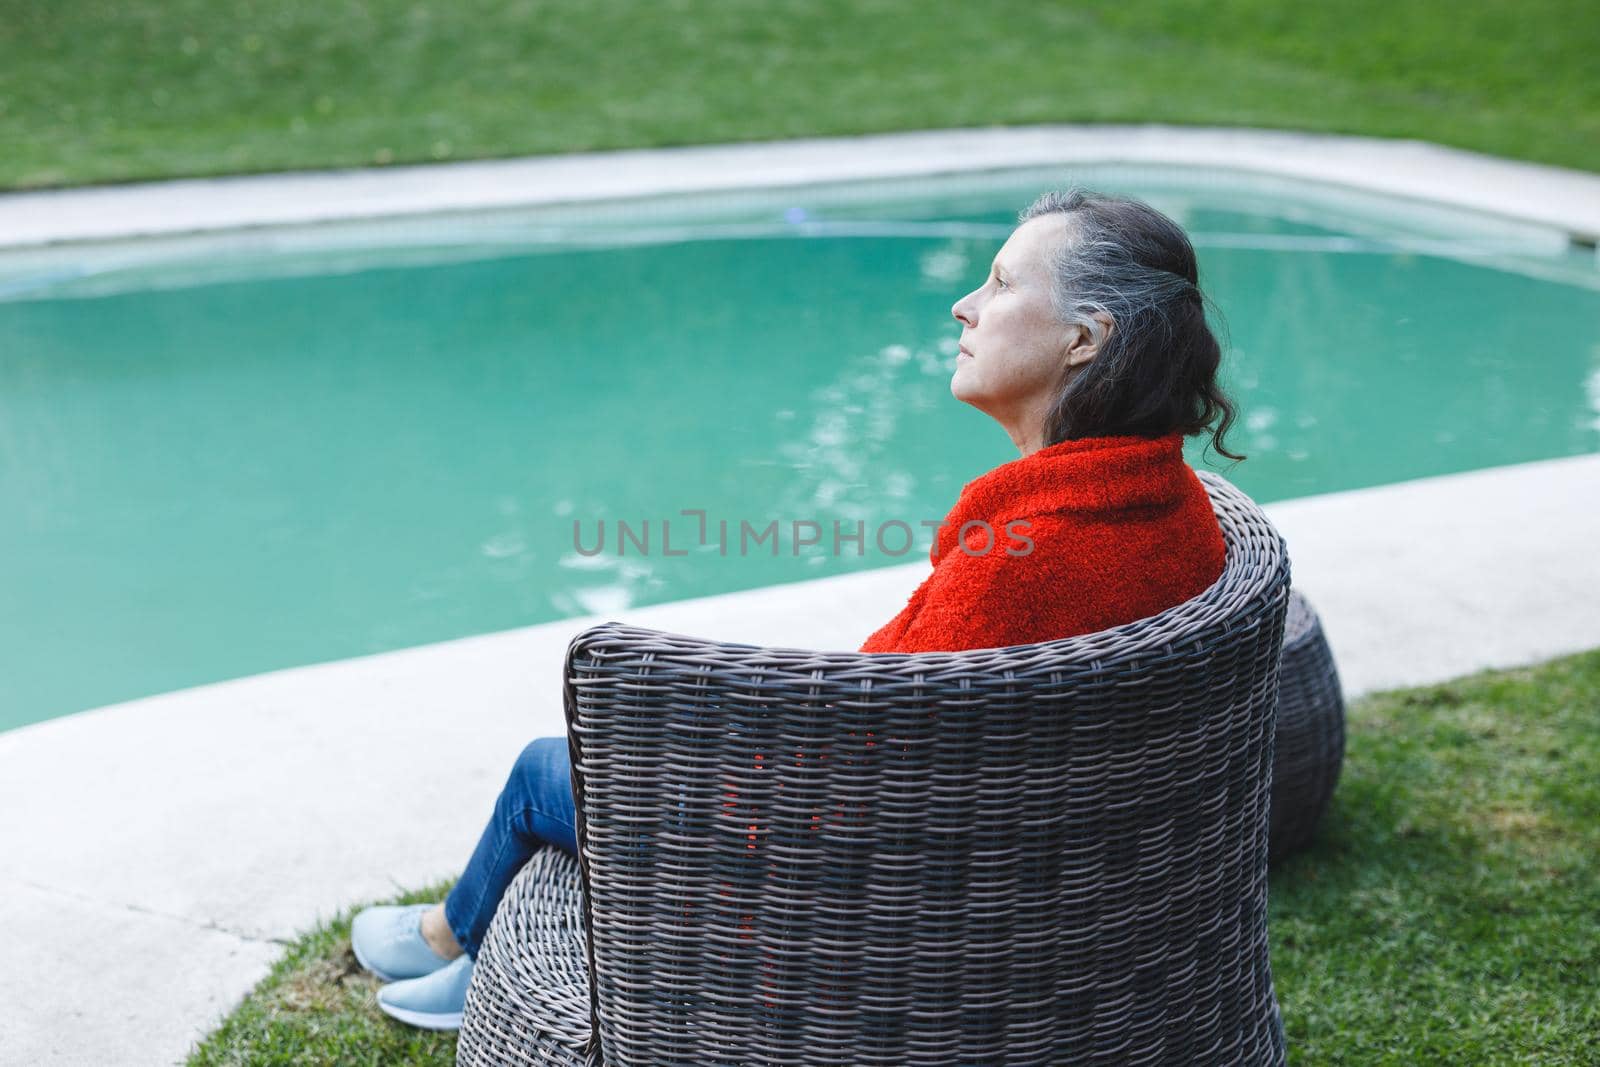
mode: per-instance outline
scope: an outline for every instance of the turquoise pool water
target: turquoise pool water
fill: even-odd
[[[1060,177],[1035,172],[894,187],[865,187],[78,249],[0,258],[0,729],[193,684],[567,617],[915,560],[964,482],[1016,454],[996,425],[948,396],[957,332],[948,306],[982,278],[1018,207]],[[1250,458],[1236,468],[1190,453],[1266,501],[1600,449],[1600,278],[1593,260],[1545,234],[1322,192],[1273,191],[1230,177],[1109,172],[1079,177],[1150,198],[1190,229],[1228,333],[1227,379],[1243,410],[1233,443]],[[695,545],[692,508],[737,526],[784,523],[778,557]],[[915,549],[899,557],[879,550],[870,533],[891,519],[916,530]],[[653,527],[650,553],[616,554],[616,520]],[[832,521],[869,531],[863,555],[832,553]],[[793,554],[792,521],[818,521],[824,543]],[[661,552],[660,520],[671,519],[674,553]],[[585,555],[593,540],[604,518],[609,550]]]

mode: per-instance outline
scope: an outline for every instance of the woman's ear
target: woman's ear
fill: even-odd
[[[1110,315],[1104,312],[1094,312],[1091,317],[1099,328],[1095,330],[1081,326],[1073,326],[1074,334],[1069,340],[1066,356],[1068,367],[1079,367],[1092,360],[1112,334],[1114,327],[1114,322]]]

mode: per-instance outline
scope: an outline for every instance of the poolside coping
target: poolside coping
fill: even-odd
[[[1445,205],[1559,230],[1586,248],[1600,240],[1600,174],[1498,158],[1424,142],[1271,130],[1150,125],[1063,125],[908,132],[867,136],[602,152],[528,158],[163,181],[0,195],[0,248],[197,233],[219,230],[448,213],[888,178],[909,178],[1035,166],[1142,164],[1241,171],[1353,189],[1434,205]]]

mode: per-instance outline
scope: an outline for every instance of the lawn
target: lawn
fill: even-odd
[[[1600,1062],[1600,714],[1600,649],[1526,669],[1484,673],[1442,685],[1373,695],[1350,708],[1350,737],[1344,776],[1317,845],[1274,871],[1271,883],[1272,958],[1294,1064],[1405,1065],[1592,1064]],[[373,1005],[375,981],[361,973],[348,949],[348,916],[303,937],[243,1005],[193,1055],[190,1064],[451,1064],[454,1040],[392,1024]],[[440,887],[404,899],[438,899]]]
[[[1192,0],[956,3],[945,0],[454,0],[282,0],[256,5],[195,0],[0,0],[0,190],[159,178],[918,129],[1060,122],[1154,122],[1275,127],[1424,139],[1515,157],[1600,171],[1600,8],[1590,0],[1434,0],[1291,4],[1262,0],[1215,4]]]

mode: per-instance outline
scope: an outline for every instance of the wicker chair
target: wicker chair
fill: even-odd
[[[913,655],[758,649],[607,623],[578,635],[568,650],[565,695],[583,861],[542,849],[512,884],[480,950],[459,1041],[458,1064],[689,1067],[729,1064],[931,1067],[1080,1064],[1283,1065],[1286,1057],[1267,950],[1268,799],[1279,659],[1289,590],[1283,541],[1252,501],[1219,477],[1202,471],[1229,548],[1224,575],[1206,592],[1159,615],[1096,634],[1031,646]]]
[[[1345,705],[1336,666],[1316,612],[1298,591],[1290,591],[1282,655],[1270,813],[1269,856],[1274,863],[1308,847],[1331,800],[1342,766],[1345,738]]]

